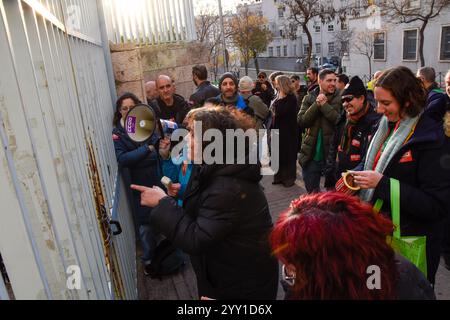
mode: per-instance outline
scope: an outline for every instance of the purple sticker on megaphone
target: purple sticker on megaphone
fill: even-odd
[[[126,129],[127,133],[135,134],[136,132],[136,117],[132,116],[130,116],[127,118]]]

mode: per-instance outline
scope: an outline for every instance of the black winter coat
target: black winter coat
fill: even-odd
[[[448,97],[444,92],[435,85],[429,89],[426,102],[425,113],[430,115],[434,119],[441,122],[447,110],[447,101]]]
[[[266,81],[263,83],[267,86],[267,90],[263,90],[262,87],[262,83],[258,81],[257,81],[255,85],[255,87],[252,91],[253,94],[260,97],[265,104],[270,108],[272,100],[275,98],[275,92],[270,82]]]
[[[279,145],[280,167],[284,167],[284,163],[288,165],[292,162],[296,163],[300,136],[298,125],[296,119],[299,109],[296,96],[292,93],[284,98],[275,100],[272,107],[274,112],[271,129],[279,129]]]
[[[439,260],[439,256],[442,233],[442,222],[450,211],[450,138],[444,135],[442,122],[438,122],[423,113],[410,140],[394,155],[384,171],[383,177],[375,190],[373,201],[380,199],[384,200],[382,212],[390,212],[390,177],[400,181],[400,222],[402,236],[420,236],[425,235],[427,239],[427,259],[429,280],[433,283]]]
[[[163,198],[152,212],[151,222],[178,247],[191,256],[191,261],[197,277],[198,291],[199,295],[215,299],[276,299],[278,283],[278,263],[271,254],[268,237],[273,225],[266,198],[259,184],[261,178],[259,165],[210,165],[208,166],[194,166],[191,178],[184,197],[183,208],[177,207],[176,201],[169,197]]]
[[[129,138],[121,124],[118,124],[113,130],[113,139],[117,161],[119,165],[119,169],[125,167],[129,169],[132,184],[142,185],[150,187],[155,185],[163,187],[160,181],[162,177],[162,171],[159,165],[159,156],[157,151],[150,151],[148,144],[140,144],[133,141]],[[152,210],[151,208],[145,207],[140,205],[140,192],[133,190],[133,203],[135,207],[136,220],[138,225],[148,224],[149,216]],[[159,137],[155,134],[153,138],[151,139],[150,144],[157,144]]]
[[[433,287],[431,285],[427,280],[419,269],[409,261],[399,254],[395,255],[398,278],[396,286],[397,296],[397,300],[436,300],[436,298]]]
[[[381,114],[377,114],[371,106],[370,104],[368,111],[351,129],[347,124],[346,112],[344,112],[336,128],[335,134],[332,140],[330,147],[329,156],[327,162],[327,170],[332,167],[336,168],[334,172],[335,181],[339,180],[343,172],[354,169],[364,158],[370,142],[371,138],[377,130]],[[343,136],[346,130],[350,131],[347,144],[343,146]],[[335,165],[336,158],[337,154],[337,162]],[[334,155],[333,160],[331,157]]]
[[[197,87],[196,91],[192,94],[189,100],[190,105],[194,108],[202,107],[205,101],[209,98],[215,97],[219,95],[220,95],[220,90],[216,87],[212,85],[209,81],[205,81]]]

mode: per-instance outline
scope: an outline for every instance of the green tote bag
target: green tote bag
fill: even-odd
[[[388,239],[393,249],[410,261],[412,263],[427,277],[426,243],[426,236],[401,236],[400,219],[400,184],[398,180],[390,178],[391,211],[392,219],[395,228],[393,236]],[[374,206],[374,211],[378,213],[383,205],[383,200],[378,199]]]

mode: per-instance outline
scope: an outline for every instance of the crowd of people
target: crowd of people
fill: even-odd
[[[320,71],[313,67],[307,69],[304,84],[299,76],[261,72],[255,81],[247,76],[238,79],[231,73],[222,74],[216,87],[209,82],[206,66],[198,65],[192,68],[193,81],[197,88],[188,100],[176,93],[175,81],[165,74],[146,84],[146,101],[158,118],[176,122],[178,126],[187,129],[187,160],[175,166],[169,155],[171,144],[161,131],[143,143],[135,142],[125,132],[124,121],[128,111],[141,102],[133,93],[127,93],[118,98],[113,125],[113,139],[119,166],[130,170],[134,206],[143,252],[142,258],[146,275],[152,275],[156,249],[161,238],[165,238],[189,256],[196,275],[199,296],[214,299],[276,299],[279,278],[278,261],[282,263],[282,283],[288,299],[435,299],[433,288],[441,254],[450,269],[450,70],[446,77],[446,92],[438,87],[434,69],[429,67],[419,69],[416,74],[406,67],[397,67],[377,72],[369,83],[365,84],[358,76],[350,77],[325,69]],[[223,133],[225,146],[227,130],[266,129],[268,143],[275,133],[279,135],[279,150],[268,150],[280,154],[280,165],[271,182],[290,189],[297,181],[297,163],[301,168],[306,194],[298,196],[273,225],[266,197],[261,186],[260,164],[192,164],[197,152],[203,152],[212,142],[195,139],[194,121],[202,121],[202,130],[215,129]],[[401,228],[402,236],[426,236],[427,273],[423,274],[389,245],[386,238],[392,235],[395,228]],[[400,226],[395,226],[391,220],[391,185],[394,181],[400,185]],[[381,289],[367,287],[367,269],[371,264],[381,267]],[[350,196],[338,188],[345,174],[351,174],[354,190]],[[160,183],[163,176],[171,177],[172,183],[168,186]],[[379,213],[372,209],[376,202],[382,203]]]

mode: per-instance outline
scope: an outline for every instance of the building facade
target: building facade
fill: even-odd
[[[260,54],[260,63],[262,68],[267,66],[269,70],[274,68],[284,71],[302,71],[303,62],[308,52],[308,39],[306,34],[299,26],[296,31],[290,31],[289,23],[290,11],[283,0],[257,0],[253,3],[246,6],[253,12],[261,12],[263,16],[267,18],[269,30],[273,33],[274,39],[268,46],[266,52]],[[336,19],[328,23],[323,24],[318,17],[313,19],[308,26],[312,36],[312,65],[318,66],[331,61],[339,62],[340,58],[340,37],[336,34],[347,30],[346,24],[342,24]],[[334,5],[336,9],[342,5],[342,1],[335,0]]]
[[[358,75],[367,78],[377,70],[381,70],[400,65],[406,66],[414,71],[421,67],[419,49],[419,32],[422,22],[418,21],[410,23],[395,24],[379,12],[373,11],[371,16],[366,8],[358,18],[350,18],[348,22],[350,30],[353,30],[353,37],[350,43],[350,49],[343,59],[343,68],[346,73],[350,75]],[[446,71],[450,69],[450,8],[446,8],[434,19],[429,22],[425,30],[424,39],[424,47],[423,51],[425,60],[425,66],[430,66],[436,69],[437,75],[437,80],[442,86]],[[358,33],[365,32],[371,35],[372,39],[373,53],[370,60],[371,68],[369,68],[369,62],[367,56],[357,52],[356,47],[358,39]],[[416,5],[425,6],[419,0]]]

